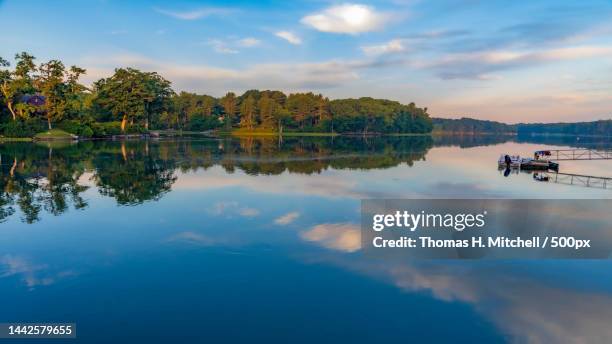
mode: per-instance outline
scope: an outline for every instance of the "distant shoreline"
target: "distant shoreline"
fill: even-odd
[[[135,134],[110,135],[105,137],[70,137],[64,136],[43,138],[37,137],[0,137],[0,144],[11,142],[38,142],[61,141],[92,141],[133,140],[155,138],[190,137],[197,137],[197,136],[214,138],[229,137],[243,138],[254,137],[351,137],[359,138],[360,137],[368,138],[377,137],[420,137],[429,136],[433,137],[448,136],[489,136],[498,135],[510,137],[528,136],[531,137],[547,137],[608,138],[612,139],[612,135],[565,134],[555,133],[534,133],[524,134],[513,132],[463,131],[465,132],[435,130],[429,133],[370,133],[366,134],[360,133],[311,132],[285,132],[281,133],[270,131],[250,131],[238,130],[229,132],[225,131],[201,131],[158,130],[149,133]]]

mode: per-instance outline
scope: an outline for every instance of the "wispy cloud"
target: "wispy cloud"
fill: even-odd
[[[301,38],[299,37],[295,34],[289,31],[279,31],[275,33],[276,36],[285,40],[294,45],[300,45],[302,42]]]
[[[287,91],[320,89],[340,86],[359,79],[358,70],[371,66],[361,61],[331,61],[312,63],[271,63],[251,65],[241,69],[223,68],[202,64],[194,64],[190,65],[173,61],[151,59],[140,55],[126,54],[100,58],[94,57],[82,60],[89,73],[84,78],[84,82],[92,82],[102,77],[106,77],[112,74],[113,70],[118,66],[125,67],[129,66],[145,70],[156,71],[173,82],[175,89],[186,90],[216,94],[224,94],[228,89],[241,90],[256,88],[282,89]]]
[[[596,57],[605,57],[612,56],[612,47],[606,46],[576,46],[563,48],[529,51],[498,50],[470,53],[459,53],[446,55],[432,62],[428,61],[421,63],[422,67],[433,69],[440,78],[445,79],[475,79],[488,80],[492,73],[512,69],[528,67],[544,63],[568,60],[586,59]]]
[[[252,48],[257,46],[261,44],[260,40],[250,37],[239,39],[211,39],[204,43],[211,46],[212,46],[214,51],[218,53],[225,54],[236,54],[240,52],[237,48]]]
[[[383,44],[377,45],[362,46],[361,48],[363,52],[367,55],[380,55],[392,53],[402,52],[406,50],[406,44],[404,40],[400,39],[394,39],[390,41]]]
[[[174,18],[182,20],[195,20],[199,19],[213,15],[218,15],[227,14],[233,10],[226,8],[217,8],[213,7],[203,8],[193,9],[195,10],[179,11],[169,10],[156,7],[152,8],[158,13]]]
[[[300,215],[300,213],[295,211],[294,212],[290,212],[279,217],[274,220],[274,223],[278,225],[286,225],[290,224],[296,220]]]
[[[376,11],[373,7],[360,4],[344,4],[326,8],[321,12],[311,14],[302,18],[301,22],[317,30],[325,32],[336,33],[357,34],[381,29],[386,22],[391,18],[390,14]]]
[[[239,51],[230,47],[226,45],[226,43],[220,40],[214,39],[207,41],[207,44],[212,46],[214,51],[218,53],[225,54],[235,54],[239,53]]]
[[[246,37],[248,38],[244,38],[237,41],[237,44],[242,47],[253,47],[257,46],[261,44],[261,41],[257,39],[250,37]]]

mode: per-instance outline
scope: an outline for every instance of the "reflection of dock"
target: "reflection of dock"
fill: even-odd
[[[586,187],[598,188],[605,189],[612,189],[612,178],[600,177],[583,175],[549,172],[538,172],[534,174],[534,179],[544,182],[551,182],[560,184],[571,185],[576,185]]]
[[[570,160],[599,160],[612,159],[612,150],[605,150],[583,149],[566,149],[564,150],[550,150],[538,151],[540,152],[544,152],[548,153],[541,157],[547,160],[557,161]]]

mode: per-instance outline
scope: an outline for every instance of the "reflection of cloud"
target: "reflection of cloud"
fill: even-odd
[[[295,211],[294,212],[290,212],[275,219],[274,223],[278,225],[287,225],[291,223],[297,219],[300,215],[300,213]]]
[[[325,32],[356,34],[380,29],[389,18],[388,14],[378,12],[369,6],[358,4],[343,4],[341,5],[333,6],[326,9],[321,12],[312,14],[302,18],[301,22],[312,27],[317,30]]]
[[[258,209],[247,207],[240,207],[239,203],[235,201],[222,201],[214,204],[214,205],[210,212],[215,215],[220,215],[224,214],[228,215],[235,214],[246,217],[251,217],[259,215],[260,211]]]
[[[218,238],[212,238],[208,236],[198,233],[190,231],[185,231],[172,236],[165,241],[170,242],[183,242],[192,244],[200,246],[212,246],[221,242]]]
[[[359,250],[361,247],[361,239],[359,227],[353,224],[345,223],[340,223],[338,224],[320,224],[307,231],[300,233],[301,238],[307,241],[315,242],[327,248],[334,249],[346,252],[353,252]]]
[[[470,303],[480,312],[493,320],[501,330],[514,337],[518,342],[539,343],[608,343],[607,339],[612,338],[612,329],[609,325],[609,320],[612,316],[612,298],[607,295],[575,291],[538,284],[530,280],[496,274],[490,271],[484,274],[475,269],[452,269],[448,267],[438,267],[394,266],[387,270],[396,285],[403,289],[413,291],[429,291],[437,298],[447,301],[458,301]]]
[[[52,284],[59,278],[62,278],[74,275],[74,272],[68,270],[59,272],[53,275],[48,275],[41,277],[42,272],[49,267],[45,265],[36,265],[21,257],[9,255],[6,255],[0,258],[0,266],[4,266],[0,273],[0,278],[10,277],[18,275],[22,276],[23,281],[27,287],[32,288],[39,286],[44,286]]]
[[[360,256],[330,255],[323,258],[353,271],[360,271],[369,276],[388,280],[399,288],[409,292],[425,292],[440,300],[450,302],[462,302],[468,304],[498,327],[504,336],[509,337],[510,342],[539,344],[550,343],[608,343],[612,335],[612,328],[609,324],[609,320],[612,316],[612,296],[587,290],[574,290],[556,285],[544,284],[512,270],[510,265],[502,261],[494,267],[490,265],[428,262],[410,264],[389,259],[383,261],[366,259]],[[328,233],[337,231],[333,229],[331,231],[321,230],[310,235],[314,241],[324,243],[323,246],[336,250],[347,251],[339,248],[335,236]],[[316,255],[317,259],[321,259],[321,255]]]
[[[346,197],[359,199],[364,198],[383,198],[390,195],[378,190],[369,193],[360,189],[358,181],[344,177],[344,171],[337,174],[320,174],[315,177],[295,174],[291,175],[285,174],[272,176],[260,175],[256,177],[248,176],[241,171],[229,176],[221,167],[217,166],[204,171],[181,175],[173,187],[179,189],[199,190],[232,187],[241,187],[263,193],[280,194],[295,194],[320,196],[330,198],[339,198]]]
[[[250,217],[256,216],[260,214],[259,210],[252,208],[240,208],[238,212],[241,216]]]

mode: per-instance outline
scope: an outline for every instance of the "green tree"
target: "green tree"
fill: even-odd
[[[151,122],[152,115],[161,113],[163,109],[169,107],[170,97],[173,93],[170,87],[171,83],[154,72],[148,73],[144,73],[138,70],[131,68],[120,68],[115,70],[114,76],[99,80],[94,85],[94,90],[97,95],[95,102],[103,109],[111,113],[114,117],[121,121],[121,128],[122,132],[126,132],[126,127],[128,122],[132,125],[136,122],[142,123],[147,129]]]
[[[237,104],[236,95],[232,92],[228,92],[220,101],[222,107],[224,112],[226,127],[226,129],[230,129],[232,127],[237,108]]]
[[[36,66],[34,62],[35,58],[31,55],[25,52],[15,55],[16,64],[15,69],[12,73],[10,71],[3,69],[0,73],[0,92],[2,93],[4,101],[14,121],[17,120],[16,104],[18,99],[23,95],[33,93],[35,90],[33,84],[33,74],[36,70]],[[1,67],[9,67],[8,61],[1,59],[2,60],[0,64]]]
[[[256,103],[254,97],[250,94],[242,103],[240,109],[240,117],[241,115],[240,125],[242,128],[253,129],[257,123],[256,114]]]
[[[35,84],[40,91],[45,97],[45,109],[44,111],[48,126],[48,129],[52,129],[52,122],[60,121],[64,117],[67,104],[66,100],[67,86],[64,81],[65,72],[65,66],[60,60],[52,60],[48,62],[41,64],[39,68],[39,75],[36,80]]]
[[[277,110],[278,105],[276,104],[275,100],[269,97],[268,94],[263,94],[259,100],[258,105],[259,113],[259,117],[261,121],[261,128],[272,129],[276,127],[276,121],[275,114]]]

